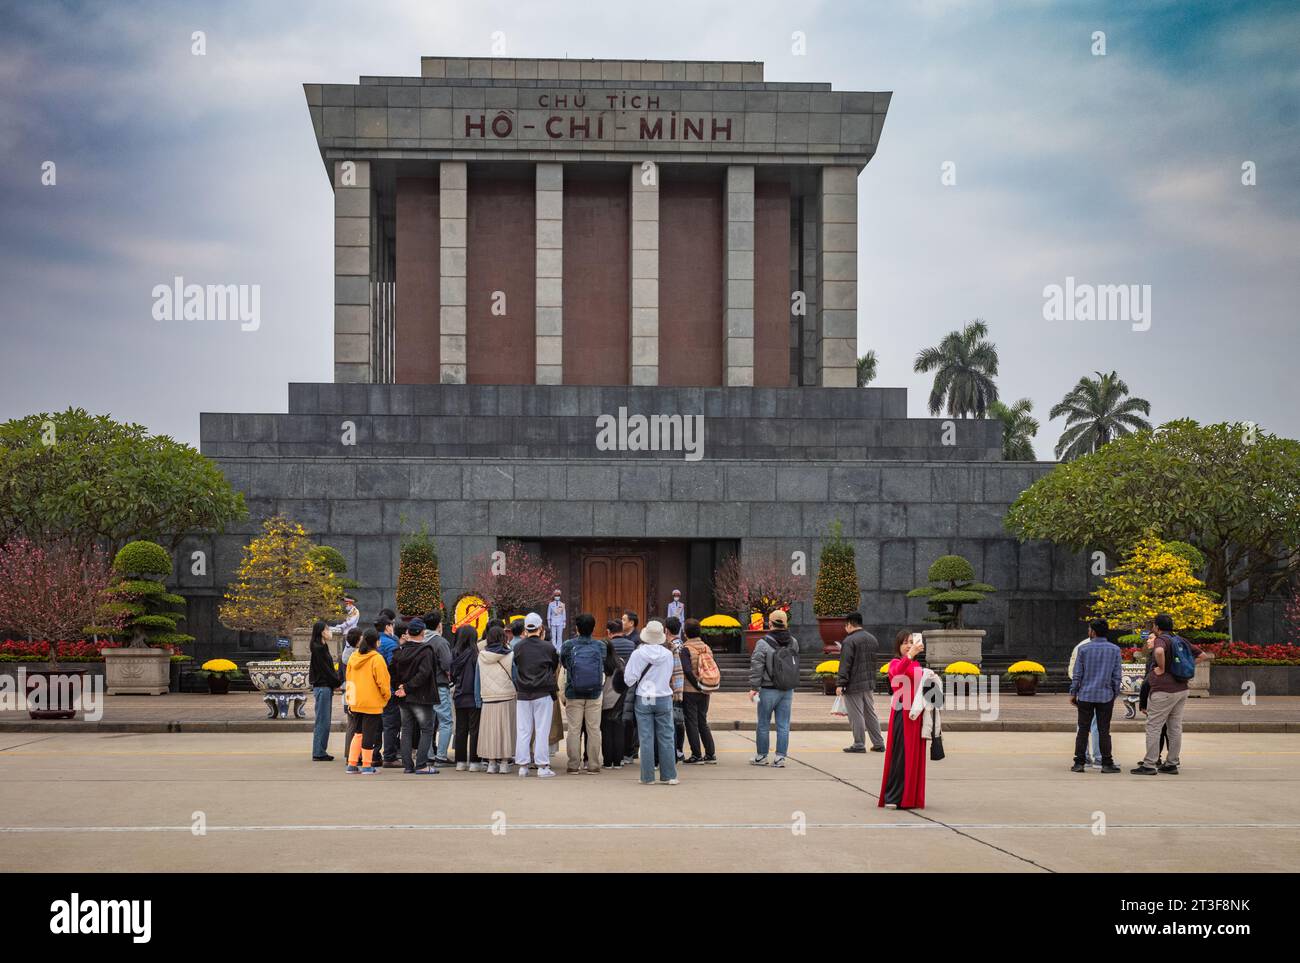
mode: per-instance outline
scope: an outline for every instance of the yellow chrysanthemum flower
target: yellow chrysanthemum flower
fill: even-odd
[[[721,627],[736,628],[740,627],[739,621],[730,615],[720,614],[714,614],[702,620],[701,627]]]
[[[839,668],[839,660],[826,660],[816,666],[815,672],[820,673],[837,673]]]
[[[237,669],[237,665],[232,661],[222,658],[209,660],[201,666],[202,670],[215,672],[222,671],[233,671]]]
[[[979,675],[980,671],[977,666],[967,661],[956,661],[948,665],[944,670],[945,674],[954,675]]]
[[[1022,660],[1011,665],[1007,671],[1010,673],[1045,673],[1046,671],[1044,666],[1032,660]]]

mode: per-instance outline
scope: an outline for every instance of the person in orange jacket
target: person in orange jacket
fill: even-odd
[[[373,628],[364,632],[357,650],[348,661],[344,699],[351,712],[360,719],[360,731],[353,736],[348,752],[347,773],[374,774],[379,771],[374,765],[374,754],[379,747],[382,734],[382,713],[391,695],[391,683],[387,664],[378,650],[379,633]]]

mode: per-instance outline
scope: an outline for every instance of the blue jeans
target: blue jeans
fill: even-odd
[[[453,706],[450,686],[438,686],[439,701],[433,706],[438,722],[437,749],[437,759],[448,759],[447,753],[453,736]]]
[[[320,757],[326,755],[332,717],[332,705],[333,689],[323,686],[313,687],[314,701],[313,757]]]
[[[401,720],[400,739],[400,756],[404,769],[425,768],[429,763],[429,755],[433,737],[433,708],[432,704],[412,703],[406,698],[398,701]],[[412,760],[412,748],[417,738],[416,733],[418,729],[418,746],[414,762]]]
[[[648,701],[636,696],[635,715],[641,748],[640,755],[641,782],[647,783],[654,782],[656,756],[661,780],[666,781],[677,778],[674,737],[673,702],[671,695]]]
[[[400,749],[401,714],[398,704],[398,700],[394,697],[390,697],[382,712],[382,758],[384,762],[397,761]]]
[[[789,738],[793,691],[770,688],[761,688],[759,692],[756,727],[756,755],[760,758],[766,757],[769,749],[769,723],[774,711],[777,732],[776,747],[776,757],[783,757],[787,755]]]

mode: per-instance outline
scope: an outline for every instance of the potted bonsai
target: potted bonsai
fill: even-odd
[[[172,572],[172,558],[166,548],[152,541],[134,541],[123,546],[114,558],[113,568],[117,578],[111,589],[112,600],[104,608],[105,616],[119,618],[128,645],[105,650],[105,673],[108,694],[165,694],[171,688],[171,664],[174,647],[193,640],[193,636],[177,632],[177,623],[184,618],[185,599],[166,590],[165,580]]]
[[[92,651],[90,646],[61,640],[75,640],[89,633],[99,611],[107,600],[113,573],[105,554],[96,548],[81,548],[68,541],[57,541],[43,547],[22,536],[16,536],[0,547],[0,608],[10,626],[27,634],[27,651],[33,656],[43,656],[47,666],[33,669],[19,668],[31,719],[67,719],[75,717],[85,682],[85,669],[59,666],[61,645],[70,657]],[[104,619],[102,628],[117,628],[116,619]]]
[[[816,618],[825,654],[838,654],[845,631],[845,616],[857,610],[861,598],[853,546],[842,536],[842,524],[837,520],[831,526],[829,537],[822,548],[813,598],[813,613]]]
[[[926,576],[930,584],[908,591],[907,598],[925,598],[929,612],[924,621],[937,623],[941,628],[925,632],[926,658],[931,664],[940,665],[953,661],[967,661],[977,666],[982,663],[982,642],[985,630],[966,628],[963,619],[963,607],[983,601],[987,594],[997,591],[993,586],[976,581],[973,565],[961,555],[946,555],[938,558],[930,567]]]
[[[1021,660],[1011,665],[1006,672],[1006,676],[1014,681],[1017,695],[1022,696],[1031,696],[1036,695],[1038,684],[1046,679],[1046,669],[1040,664],[1030,660]]]
[[[336,574],[319,559],[304,527],[279,514],[265,520],[262,533],[245,546],[242,561],[233,581],[228,586],[218,612],[221,623],[231,629],[275,634],[278,640],[288,639],[295,628],[309,624],[317,618],[338,620],[341,616],[342,589]],[[281,645],[278,660],[250,662],[246,665],[251,682],[263,692],[269,718],[288,718],[291,707],[296,718],[303,718],[309,683],[309,660],[286,658],[287,648]]]
[[[209,693],[216,695],[228,694],[231,681],[239,676],[239,670],[235,663],[226,659],[213,659],[205,662],[199,670],[199,674],[205,677]]]

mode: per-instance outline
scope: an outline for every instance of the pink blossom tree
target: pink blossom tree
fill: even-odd
[[[509,541],[500,550],[501,554],[487,553],[476,557],[473,562],[474,573],[470,580],[470,590],[487,602],[490,609],[500,617],[537,608],[548,599],[558,583],[558,576],[550,563],[531,553],[519,542]]]
[[[14,536],[0,548],[0,622],[26,634],[29,643],[40,638],[48,643],[50,664],[58,663],[58,641],[82,638],[93,626],[97,631],[113,630],[114,625],[104,625],[100,613],[108,599],[113,577],[111,564],[105,553],[96,547],[82,547],[65,540],[51,542],[48,546],[39,545],[22,536]]]

